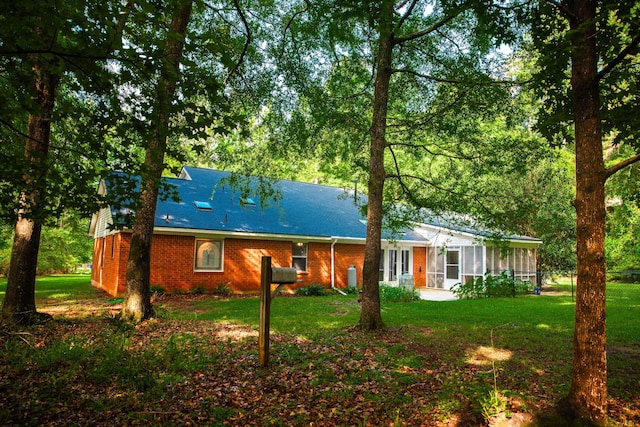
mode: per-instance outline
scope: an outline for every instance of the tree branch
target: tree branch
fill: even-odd
[[[620,170],[626,167],[635,163],[640,162],[640,154],[636,154],[638,155],[633,156],[613,165],[605,170],[605,180],[611,176]]]
[[[430,27],[418,32],[401,37],[393,37],[392,43],[395,45],[401,44],[424,36],[436,31],[451,21],[456,17],[462,12],[463,8],[459,8],[461,9],[456,10],[451,14],[445,17]]]
[[[624,60],[627,55],[631,54],[632,51],[640,45],[640,34],[638,34],[625,49],[624,49],[609,63],[596,75],[596,81],[599,81],[603,78],[614,68]]]
[[[281,56],[285,56],[284,55],[285,44],[284,39],[286,39],[286,34],[289,30],[293,22],[297,16],[302,14],[308,11],[310,7],[308,0],[304,0],[305,6],[303,9],[294,13],[291,18],[287,23],[283,32],[283,40],[282,47]]]
[[[418,0],[412,0],[411,4],[404,15],[401,18],[396,26],[395,30],[397,31],[401,28],[404,23],[412,13]],[[403,3],[402,7],[406,3]]]
[[[244,45],[240,57],[232,70],[229,71],[225,80],[226,82],[239,68],[243,62],[252,38],[251,31],[245,16],[239,4],[238,0],[234,0],[234,5],[243,24],[245,28],[247,37],[246,37]]]
[[[554,0],[546,0],[547,2],[548,3],[554,6],[563,13],[570,19],[575,19],[577,18],[575,14],[561,3],[561,2]]]
[[[439,83],[447,83],[459,85],[479,86],[499,84],[499,85],[503,85],[520,86],[529,83],[530,81],[521,82],[517,81],[505,80],[488,80],[485,82],[470,82],[459,80],[446,79],[433,76],[433,75],[424,74],[417,72],[413,70],[404,68],[405,69],[392,69],[392,73],[404,73],[411,74],[417,77],[433,81]]]

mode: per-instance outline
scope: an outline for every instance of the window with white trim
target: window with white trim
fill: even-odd
[[[307,243],[299,242],[292,242],[292,267],[296,268],[297,272],[307,272],[307,261],[308,247]]]
[[[195,245],[195,259],[194,268],[198,271],[222,271],[223,240],[211,240],[197,239]]]

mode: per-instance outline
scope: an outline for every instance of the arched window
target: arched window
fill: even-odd
[[[195,261],[195,270],[216,271],[222,271],[222,256],[223,242],[215,240],[196,240]]]

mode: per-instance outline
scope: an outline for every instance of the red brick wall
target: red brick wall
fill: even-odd
[[[102,289],[112,295],[116,295],[120,292],[124,291],[126,268],[130,236],[129,234],[118,233],[94,240],[94,249],[92,269],[92,284],[97,287]]]
[[[92,285],[99,287],[103,286],[102,285],[102,277],[101,275],[102,271],[101,267],[100,262],[102,255],[103,242],[103,238],[94,238],[94,244],[92,260],[91,279]]]
[[[181,291],[186,292],[195,287],[201,287],[210,292],[219,284],[223,283],[229,286],[236,292],[258,292],[260,285],[261,256],[272,256],[272,267],[291,267],[292,257],[292,242],[228,238],[224,239],[223,260],[223,272],[194,271],[195,236],[176,236],[155,234],[153,240],[151,258],[151,285],[161,287],[168,291]],[[102,246],[104,239],[95,239],[92,278],[92,283],[113,295],[123,293],[126,280],[126,269],[131,233],[117,233],[115,239],[115,248],[112,259],[112,236],[107,236],[104,254],[104,266],[101,267]],[[318,243],[310,242],[308,246],[307,271],[298,274],[298,284],[287,287],[290,289],[315,284],[331,287],[331,243]],[[335,286],[345,288],[348,284],[348,268],[352,265],[356,267],[357,285],[362,283],[362,271],[364,256],[364,244],[335,244]],[[425,252],[424,248],[414,248],[414,274],[416,281],[425,274],[424,262]],[[422,272],[418,272],[418,266],[422,266]]]
[[[335,254],[335,281],[336,287],[348,287],[348,268],[353,265],[356,269],[356,285],[361,286],[363,281],[362,270],[363,270],[364,256],[365,249],[364,245],[350,244],[336,244],[334,248]]]

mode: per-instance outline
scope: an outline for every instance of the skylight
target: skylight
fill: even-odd
[[[195,207],[199,210],[204,210],[208,211],[212,210],[212,207],[209,202],[198,201],[194,201],[194,203]]]
[[[255,206],[256,204],[252,198],[242,198],[241,197],[240,202],[243,206]]]

